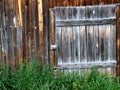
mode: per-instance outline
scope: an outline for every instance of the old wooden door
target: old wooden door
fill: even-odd
[[[51,49],[53,49],[52,55],[54,55],[54,62],[57,68],[62,69],[77,69],[75,68],[86,69],[94,67],[103,68],[105,68],[103,70],[113,74],[115,70],[114,70],[116,66],[116,15],[115,8],[116,10],[116,5],[98,5],[94,6],[90,6],[70,7],[55,7],[54,10],[50,10],[50,20],[51,38],[52,42],[54,42],[55,43],[51,43]],[[55,11],[53,12],[51,12],[51,11]]]

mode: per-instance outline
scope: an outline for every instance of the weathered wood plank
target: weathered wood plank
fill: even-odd
[[[79,26],[92,25],[98,25],[111,24],[116,24],[116,19],[102,19],[100,20],[81,20],[73,21],[75,20],[71,21],[66,21],[68,20],[64,21],[56,21],[56,26],[58,27],[63,26],[61,27],[66,26],[72,26],[70,25],[75,26]]]
[[[49,35],[49,23],[48,25],[49,19],[49,13],[48,15],[49,12],[48,7],[49,3],[48,5],[48,0],[44,0],[42,3],[43,7],[43,25],[44,23],[43,30],[44,30],[43,33],[43,38],[44,52],[44,64],[49,64],[50,63],[49,59],[50,61],[50,55],[48,54],[51,54],[47,52],[50,52],[50,48]]]
[[[3,64],[3,56],[2,56],[2,28],[0,27],[0,62],[1,62],[1,64]],[[1,17],[1,12],[0,12],[0,17]],[[1,25],[0,25],[1,26]]]
[[[35,0],[34,3],[34,8],[35,12],[34,16],[35,14],[34,18],[35,16],[34,24],[35,22],[34,28],[35,32],[35,36],[33,36],[37,39],[35,40],[36,46],[36,52],[35,53],[38,58],[39,58],[40,52],[39,54],[40,50],[40,41],[39,28],[39,21],[38,12],[39,14],[38,9],[38,0]]]
[[[27,27],[29,26],[28,23],[29,18],[28,13],[28,4],[27,0],[24,1],[23,0],[21,6],[22,4],[22,20],[23,24],[21,25],[23,25],[22,32],[22,37],[23,39],[22,38],[23,46],[23,59],[28,59],[28,46],[27,33]]]
[[[3,60],[2,49],[2,29],[3,31],[2,24],[2,1],[0,1],[0,22],[1,20],[0,25],[0,60],[1,64],[3,64]]]
[[[55,0],[52,2],[48,1],[52,4],[53,2],[54,4],[52,5],[57,6],[67,6],[67,2],[68,4],[67,0]],[[51,8],[51,7],[50,6],[50,8]]]
[[[55,16],[54,9],[49,9],[49,22],[50,36],[50,44],[51,46],[55,45]],[[57,48],[51,47],[50,47],[52,51],[51,52],[51,63],[56,66],[57,64],[56,57],[56,53],[55,49]]]
[[[49,8],[53,8],[54,6],[83,6],[94,5],[98,5],[101,4],[99,5],[108,4],[119,4],[120,2],[120,0],[49,0],[50,4],[49,2]],[[56,2],[56,5],[55,4]]]
[[[55,0],[48,0],[49,4],[49,8],[54,8],[55,4]]]
[[[32,58],[32,54],[33,55],[35,54],[33,53],[32,53],[32,49],[34,53],[34,46],[33,40],[34,42],[34,36],[33,23],[34,19],[32,15],[34,11],[33,10],[34,6],[33,8],[33,0],[29,0],[27,1],[28,3],[27,7],[28,5],[28,15],[27,19],[30,19],[26,21],[28,21],[28,27],[27,25],[28,28],[26,30],[27,34],[26,32],[27,36],[28,42],[28,59]]]
[[[19,15],[18,13],[19,18],[18,21],[19,19],[19,24],[21,27],[23,23],[22,20],[22,4],[21,6],[22,2],[21,0],[16,0],[19,2],[17,2],[18,10]]]
[[[13,41],[13,50],[14,54],[13,58],[14,62],[14,66],[17,67],[18,66],[19,58],[18,57],[17,46],[18,42],[17,44],[17,39],[20,37],[17,37],[17,28],[14,28],[13,31],[13,37],[12,35]]]
[[[39,21],[38,19],[39,29],[39,47],[40,45],[39,49],[40,47],[39,51],[40,59],[43,64],[44,55],[43,57],[44,54],[43,51],[44,51],[43,38],[43,13],[42,4],[42,0],[38,0],[38,17]]]
[[[92,5],[99,5],[99,0],[92,0]]]
[[[84,63],[70,64],[64,64],[58,65],[59,66],[54,68],[61,69],[84,69],[96,67],[97,68],[105,68],[112,67],[116,67],[116,61],[113,61],[109,62],[98,62],[88,63]]]
[[[19,47],[17,47],[17,56],[18,54],[17,58],[18,58],[16,61],[16,65],[20,63],[22,63],[23,59],[23,35],[22,35],[24,30],[22,29],[24,28],[23,21],[24,17],[23,19],[23,13],[22,4],[23,4],[22,0],[17,0],[16,4],[17,2],[16,6],[18,6],[18,10],[16,10],[16,12],[18,19],[19,25],[18,23],[19,27],[16,29],[19,31],[16,31],[18,36],[16,36],[20,38],[18,40],[20,41],[18,45],[18,41],[17,44]]]
[[[60,63],[62,63],[62,39],[61,41],[62,37],[62,32],[61,27],[57,27],[55,28],[56,32],[55,30],[56,34],[56,42],[57,46],[56,53],[56,60],[57,64]]]
[[[117,7],[116,12],[117,23],[116,30],[117,35],[116,36],[116,40],[117,38],[116,43],[116,54],[117,66],[116,70],[117,76],[120,76],[120,7]]]
[[[38,24],[37,25],[38,21],[38,12],[37,8],[38,10],[37,5],[37,1],[36,0],[32,0],[32,12],[31,10],[32,14],[32,30],[33,34],[32,45],[31,44],[32,48],[31,49],[32,53],[32,57],[36,57],[35,56],[37,57],[38,56],[39,44],[39,37]]]

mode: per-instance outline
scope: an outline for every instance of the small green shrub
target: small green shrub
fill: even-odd
[[[89,73],[84,74],[86,75],[81,75],[76,72],[77,73],[65,73],[57,71],[55,72],[52,66],[45,66],[41,68],[41,64],[36,60],[33,60],[27,63],[25,62],[21,64],[20,64],[17,70],[10,69],[9,66],[10,65],[2,66],[0,68],[0,90],[120,90],[119,79],[118,81],[117,77],[110,77],[106,74],[101,74],[95,69],[91,69],[93,70]]]

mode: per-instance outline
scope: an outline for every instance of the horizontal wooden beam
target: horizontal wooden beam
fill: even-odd
[[[79,63],[75,64],[63,64],[59,65],[56,67],[54,68],[57,69],[86,69],[95,67],[98,68],[105,68],[112,67],[116,67],[116,61],[110,61],[108,62],[91,62],[85,63],[81,63],[77,64]]]
[[[118,3],[114,4],[105,4],[93,5],[95,6],[87,4],[86,6],[74,6],[76,7],[103,7],[101,6],[108,7],[115,7],[120,6],[120,4]],[[59,6],[61,7],[56,6],[55,8],[66,8],[63,6]],[[73,8],[75,7],[73,6],[69,6],[67,7]]]
[[[65,21],[56,21],[56,26],[58,27],[71,26],[84,26],[89,25],[87,26],[92,25],[99,25],[112,24],[116,24],[116,19],[114,18],[112,19],[107,19],[93,20],[75,20],[77,21],[73,20],[72,22],[72,20],[70,21],[65,20],[67,21],[63,20]]]

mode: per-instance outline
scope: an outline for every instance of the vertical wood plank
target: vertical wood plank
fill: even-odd
[[[43,42],[43,13],[42,4],[42,0],[38,0],[38,17],[39,21],[38,19],[39,29],[39,42],[40,50],[39,48],[40,59],[42,63],[43,61],[43,57],[44,59],[43,53],[44,49],[43,45],[44,47]]]
[[[5,27],[7,28],[5,28],[6,32],[6,38],[7,42],[6,40],[7,50],[6,49],[7,53],[7,58],[6,59],[7,63],[10,63],[11,59],[10,55],[11,57],[10,53],[11,54],[10,40],[11,36],[10,28],[11,29],[10,27],[11,23],[9,20],[11,20],[11,12],[10,11],[11,7],[9,7],[9,2],[7,1],[5,1],[5,5],[6,9],[5,8],[6,18],[5,16],[6,20],[6,23],[5,21],[6,25]],[[8,8],[9,8],[9,9],[8,10]],[[7,20],[7,18],[8,18],[8,19]]]
[[[53,6],[68,6],[67,5],[67,0],[55,0],[52,2]],[[55,5],[54,4],[55,2]]]
[[[2,23],[2,6],[3,8],[2,3],[4,1],[0,1],[0,22],[1,20],[0,25],[0,60],[1,64],[3,64],[3,60],[2,49],[2,30],[3,32]]]
[[[23,25],[22,23],[23,26],[22,32],[22,36],[23,40],[22,38],[23,46],[22,44],[23,54],[23,59],[25,59],[26,55],[26,44],[25,31],[25,20],[24,22],[25,18],[24,15],[26,11],[24,5],[25,5],[25,1],[22,1],[20,6],[19,4],[19,8],[21,6],[22,11],[21,9],[22,13],[21,11],[22,20]],[[20,1],[19,0],[19,2],[20,2]],[[20,10],[19,11],[20,13]]]
[[[55,45],[56,44],[55,39],[55,31],[56,33],[55,28],[55,16],[54,9],[49,9],[49,22],[50,36],[50,45]],[[54,49],[52,50],[51,51],[51,62],[55,67],[57,65],[56,56],[56,50]]]
[[[72,42],[73,44],[72,39],[72,26],[68,26],[67,28],[68,32],[67,31],[68,34],[68,38],[67,36],[68,42],[68,62],[71,63],[72,61]]]
[[[67,61],[68,59],[67,60],[68,55],[67,50],[67,35],[66,31],[67,33],[67,28],[65,27],[61,27],[62,40],[62,62],[64,63],[68,63]]]
[[[84,1],[86,0],[80,0],[79,6],[80,6],[84,5]]]
[[[49,23],[49,19],[48,15],[49,17],[48,12],[49,14],[48,9],[48,0],[44,0],[42,4],[43,4],[43,24],[44,24],[43,28],[44,32],[43,30],[43,35],[44,41],[43,39],[44,47],[44,64],[46,64],[50,63],[49,59],[50,61],[50,56],[48,52],[50,51],[50,47],[49,36],[49,29],[48,25],[49,27],[48,21]]]
[[[74,0],[68,0],[68,6],[73,6],[74,4]]]
[[[1,62],[1,66],[3,64],[3,61],[2,60],[4,60],[2,59],[2,40],[1,40],[2,38],[1,38],[1,34],[3,34],[1,33],[2,32],[2,28],[0,27],[0,62]],[[1,14],[1,11],[0,14]],[[1,15],[0,16],[1,17]],[[0,20],[2,20],[0,19]],[[1,25],[0,26],[1,26]]]
[[[16,7],[18,6],[18,10],[16,10],[16,13],[18,18],[19,24],[18,23],[19,27],[15,30],[18,30],[16,31],[17,33],[17,37],[19,37],[18,41],[19,40],[20,40],[19,43],[17,41],[17,46],[20,46],[18,47],[17,48],[17,53],[18,57],[17,55],[18,61],[17,60],[16,64],[22,63],[22,62],[24,58],[23,57],[23,52],[24,54],[23,49],[23,44],[24,46],[23,41],[24,41],[23,38],[23,33],[24,29],[23,20],[24,19],[23,16],[23,8],[22,4],[23,6],[23,1],[21,0],[17,0],[16,4],[17,2]]]
[[[116,17],[117,23],[117,24],[116,28],[117,26],[116,30],[117,36],[116,37],[117,41],[116,39],[116,43],[117,47],[116,45],[117,49],[116,47],[117,52],[116,50],[117,55],[116,53],[117,65],[116,72],[117,74],[115,75],[120,76],[120,7],[117,7],[116,11],[116,15],[117,19]]]
[[[107,4],[107,0],[99,0],[99,4]]]
[[[17,45],[18,43],[17,42],[17,38],[21,38],[19,37],[17,37],[17,28],[14,28],[13,33],[14,45],[14,55],[15,63],[16,67],[17,67],[19,63],[18,64],[19,60],[17,49]]]
[[[28,15],[27,13],[28,17],[27,19],[30,19],[26,21],[28,21],[27,26],[28,24],[27,28],[28,27],[26,31],[27,32],[26,35],[27,33],[28,45],[28,59],[32,58],[32,54],[35,55],[33,54],[35,53],[32,53],[32,48],[33,48],[33,52],[34,52],[34,43],[33,42],[34,38],[34,34],[33,25],[34,17],[33,19],[32,15],[34,11],[33,10],[34,6],[33,8],[33,4],[32,0],[28,0],[27,3],[28,3],[27,7],[28,5]]]
[[[56,27],[55,31],[56,29],[56,43],[57,47],[56,52],[56,56],[57,62],[56,60],[57,64],[58,65],[63,63],[62,49],[62,28],[60,27]]]
[[[49,8],[54,8],[54,1],[56,0],[48,0],[49,4]],[[41,2],[39,0],[37,1]]]
[[[37,0],[35,0],[35,5],[34,3],[35,9],[34,7],[35,13],[35,26],[34,27],[36,35],[35,34],[36,40],[36,53],[38,58],[41,58],[39,57],[40,55],[39,51],[40,53],[40,41],[39,28],[39,23],[38,10],[38,4]]]
[[[99,5],[99,0],[92,0],[92,5]]]
[[[92,5],[92,0],[87,0],[86,3],[86,5],[89,5],[87,6]]]
[[[80,37],[79,34],[80,36],[79,31],[79,26],[73,26],[74,36],[74,61],[76,64],[80,62]]]
[[[23,26],[22,23],[23,25],[22,18],[22,4],[21,6],[22,2],[21,0],[17,0],[16,4],[17,2],[16,6],[18,6],[18,11],[16,11],[20,14],[18,14],[19,18],[19,25],[22,26]]]

